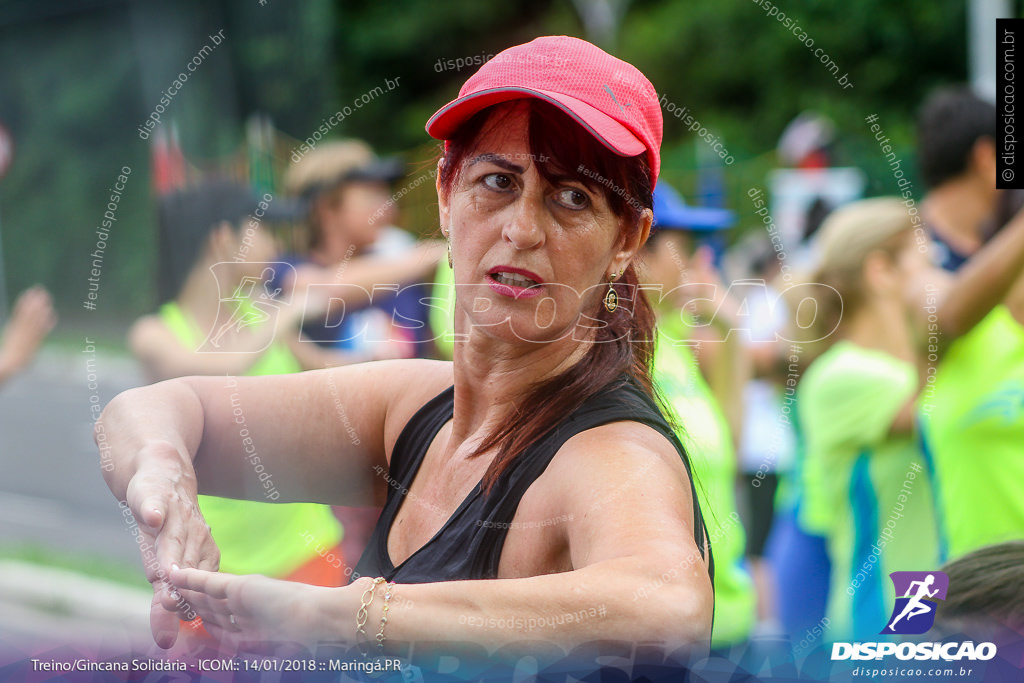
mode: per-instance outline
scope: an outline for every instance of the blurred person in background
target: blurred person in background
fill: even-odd
[[[754,455],[761,459],[751,477],[752,490],[776,484],[771,526],[764,546],[766,561],[752,563],[759,588],[766,582],[770,587],[759,594],[766,633],[773,631],[772,616],[777,615],[780,627],[805,651],[820,639],[829,625],[827,613],[832,567],[824,534],[804,524],[808,495],[805,489],[806,443],[797,418],[799,404],[796,389],[804,371],[825,346],[816,337],[813,324],[797,318],[804,309],[809,282],[793,273],[808,270],[814,258],[812,242],[827,214],[830,201],[820,196],[810,204],[804,216],[802,238],[796,250],[798,255],[795,264],[792,253],[773,237],[767,252],[772,257],[766,274],[779,271],[765,291],[774,296],[769,318],[765,318],[764,302],[753,301],[753,312],[761,311],[750,324],[764,336],[750,342],[757,380],[748,387],[748,410],[753,419],[763,420],[759,426],[751,425],[751,434],[768,435],[741,449],[741,462],[755,465]],[[751,509],[766,509],[767,496],[759,491],[751,490]],[[770,343],[772,333],[784,343]],[[778,384],[778,393],[772,392],[771,382]],[[777,472],[770,478],[773,464]],[[772,417],[772,426],[764,422]]]
[[[745,304],[741,337],[750,358],[752,376],[743,389],[744,419],[738,449],[738,462],[740,473],[740,511],[747,534],[747,556],[758,599],[758,632],[768,635],[781,631],[777,601],[776,579],[770,560],[766,557],[767,541],[775,519],[775,505],[781,479],[786,485],[778,496],[788,501],[792,496],[792,483],[788,480],[795,447],[795,439],[788,409],[783,412],[783,396],[789,368],[790,346],[782,342],[789,331],[790,312],[786,299],[777,287],[791,287],[791,278],[780,278],[780,258],[766,235],[760,230],[750,234],[733,249],[733,260],[742,259],[739,265],[751,285],[742,289]],[[805,604],[809,598],[808,586],[814,569],[803,565],[800,581]],[[808,621],[812,624],[819,619],[819,615]],[[823,581],[822,594],[828,585]]]
[[[928,192],[921,202],[921,213],[935,251],[934,260],[946,270],[955,271],[1016,213],[1024,206],[1024,191],[996,189],[996,109],[994,104],[981,98],[965,85],[938,89],[921,106],[916,123],[918,167]]]
[[[49,292],[38,285],[24,291],[19,295],[10,318],[3,328],[0,344],[0,386],[27,367],[35,355],[44,340],[56,324],[57,319]]]
[[[845,188],[844,175],[849,169],[839,168],[839,149],[836,126],[832,119],[816,111],[809,110],[800,113],[786,125],[779,137],[776,150],[781,167],[772,173],[772,216],[777,221],[780,234],[779,245],[785,244],[787,263],[794,268],[804,270],[812,260],[811,241],[822,220],[836,205]]]
[[[1024,293],[1024,269],[1018,268],[1015,282],[1007,293],[1001,279],[992,274],[984,310],[994,307],[982,322],[954,341],[940,336],[935,342],[950,347],[938,363],[932,362],[927,370],[933,374],[920,401],[920,422],[924,451],[935,478],[935,490],[942,559],[955,559],[981,546],[1024,537]],[[923,106],[918,121],[919,165],[930,190],[923,203],[924,218],[938,249],[938,263],[947,271],[958,273],[968,267],[969,259],[1024,219],[1020,208],[1024,200],[1024,190],[996,190],[996,108],[964,88],[938,90]]]
[[[430,295],[430,306],[428,317],[433,343],[438,357],[445,360],[452,360],[454,353],[454,345],[456,341],[454,329],[455,283],[453,269],[449,259],[440,261],[434,275],[434,282]]]
[[[315,291],[335,296],[347,288],[349,297],[344,306],[328,305],[321,315],[307,315],[302,326],[304,335],[315,342],[303,359],[306,367],[330,367],[355,362],[393,358],[424,357],[433,355],[425,305],[420,300],[428,295],[430,277],[443,248],[436,242],[417,243],[415,237],[391,224],[397,213],[391,197],[391,184],[404,176],[400,161],[378,159],[366,143],[350,139],[322,143],[290,166],[285,177],[286,190],[305,204],[308,235],[308,251],[285,255],[282,259],[298,267],[294,288],[310,292],[310,305],[315,305]],[[361,290],[362,298],[355,295],[353,288]]]
[[[247,219],[258,202],[245,187],[233,181],[214,178],[192,189],[176,191],[159,199],[158,220],[159,239],[158,296],[163,303],[157,313],[139,318],[130,329],[127,342],[151,382],[191,374],[272,374],[302,370],[289,348],[295,342],[289,328],[301,311],[273,301],[281,317],[270,324],[252,324],[267,307],[257,296],[267,291],[263,270],[276,258],[277,248],[266,225]],[[241,306],[230,305],[237,298]],[[244,324],[230,324],[241,318]],[[196,353],[201,346],[206,353]]]
[[[287,192],[303,201],[309,236],[309,251],[282,257],[299,269],[293,289],[306,292],[307,314],[302,323],[303,336],[314,341],[297,351],[306,368],[324,368],[371,360],[434,356],[426,306],[422,302],[429,294],[430,275],[443,250],[438,242],[417,243],[411,234],[392,225],[397,212],[391,197],[391,183],[403,177],[402,164],[395,160],[379,160],[367,144],[354,138],[322,143],[290,166],[284,179]],[[335,511],[347,531],[342,545],[348,558],[360,557],[380,514],[380,505],[364,507],[335,506]],[[327,307],[317,309],[318,292],[328,294]],[[343,295],[349,298],[339,307],[332,298]]]
[[[654,382],[678,421],[677,433],[690,456],[696,478],[703,483],[697,490],[715,552],[715,609],[712,648],[726,648],[749,639],[755,619],[755,596],[753,582],[744,562],[745,536],[736,506],[736,480],[735,433],[725,415],[732,415],[737,425],[742,419],[742,388],[749,374],[749,360],[737,334],[736,302],[731,299],[713,262],[713,253],[709,245],[698,246],[703,235],[728,228],[735,220],[728,210],[688,206],[671,187],[663,183],[654,191],[654,222],[652,234],[644,248],[643,282],[655,303],[658,331],[654,365]]]
[[[193,189],[181,190],[161,198],[159,207],[160,253],[158,292],[163,303],[157,313],[138,319],[129,331],[129,347],[152,382],[190,375],[260,375],[293,373],[303,370],[289,348],[298,346],[296,308],[260,297],[268,284],[265,269],[276,257],[276,246],[267,226],[250,219],[258,201],[246,187],[229,180],[212,179]],[[305,503],[284,505],[199,495],[199,507],[220,549],[220,569],[241,575],[254,573],[323,586],[343,586],[342,529],[328,506]],[[257,313],[220,336],[217,349],[208,342],[239,312]],[[250,325],[252,320],[260,320],[260,307],[266,310],[276,309],[277,317]],[[233,296],[242,288],[250,290],[250,297]],[[245,260],[235,261],[245,241]]]
[[[833,567],[828,610],[830,636],[837,639],[865,638],[877,633],[894,598],[887,577],[890,572],[936,566],[940,561],[930,478],[914,432],[917,400],[928,376],[923,367],[929,345],[924,335],[929,305],[945,345],[978,323],[999,299],[999,291],[1005,292],[1024,265],[1024,218],[975,256],[953,280],[932,265],[917,239],[912,218],[899,198],[885,197],[854,202],[834,211],[823,224],[817,244],[820,262],[812,282],[818,283],[818,330],[826,348],[809,366],[797,387],[799,422],[806,444],[804,525],[825,535]]]

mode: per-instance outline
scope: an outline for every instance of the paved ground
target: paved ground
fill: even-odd
[[[27,543],[77,553],[100,554],[119,561],[138,560],[118,509],[101,476],[98,452],[92,440],[91,399],[104,404],[120,391],[143,382],[132,362],[110,356],[43,350],[31,369],[0,389],[0,519],[0,549]],[[89,389],[88,375],[94,375],[94,390]]]
[[[77,558],[92,564],[91,574],[0,559],[0,639],[9,663],[11,653],[34,653],[62,643],[94,644],[127,649],[149,648],[153,643],[148,637],[148,592],[95,576],[98,563],[122,568],[122,575],[141,567],[137,552],[118,509],[100,474],[98,453],[92,441],[91,394],[104,404],[120,390],[142,383],[134,364],[118,357],[46,349],[37,359],[32,368],[0,389],[0,543],[0,558],[24,555],[29,546],[45,556],[63,557],[73,565]]]

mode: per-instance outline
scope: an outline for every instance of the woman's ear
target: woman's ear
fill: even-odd
[[[881,250],[874,250],[865,257],[861,272],[862,281],[866,290],[874,295],[891,291],[892,287],[897,284],[896,273],[897,266],[889,254]]]
[[[641,212],[639,229],[631,233],[624,230],[620,232],[620,238],[616,253],[610,266],[612,273],[622,273],[636,257],[641,248],[647,241],[649,237],[653,220],[653,210],[645,209]]]

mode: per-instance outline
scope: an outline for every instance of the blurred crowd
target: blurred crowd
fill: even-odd
[[[1020,587],[1024,538],[1024,213],[1024,194],[996,189],[995,107],[963,87],[940,90],[919,107],[917,164],[928,191],[917,203],[900,192],[895,178],[877,178],[894,196],[859,199],[848,188],[851,169],[834,169],[835,128],[819,115],[801,115],[781,136],[779,155],[789,183],[804,188],[797,204],[752,192],[753,204],[732,209],[689,204],[665,182],[655,190],[654,232],[644,249],[644,287],[660,318],[655,370],[660,391],[690,455],[716,559],[714,646],[727,647],[760,635],[786,634],[795,642],[873,638],[886,623],[894,598],[890,572],[944,570],[957,580],[939,615],[952,628],[968,628],[974,619],[1024,626]],[[443,241],[421,240],[398,226],[407,169],[396,159],[382,159],[358,139],[323,142],[286,169],[280,195],[256,194],[249,183],[228,174],[163,188],[155,202],[159,234],[158,309],[133,323],[126,343],[151,382],[186,375],[279,374],[389,358],[450,358],[455,344],[451,321],[454,287]],[[379,515],[380,499],[355,508],[244,502],[201,496],[200,505],[222,552],[221,569],[331,586],[346,583]],[[48,294],[35,287],[21,295],[4,329],[0,357],[0,383],[24,367],[56,321]],[[825,191],[837,177],[842,191]]]

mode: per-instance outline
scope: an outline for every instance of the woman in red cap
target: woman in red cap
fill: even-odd
[[[507,50],[483,66],[429,122],[426,131],[445,142],[437,179],[441,229],[449,241],[456,289],[454,362],[411,360],[383,361],[287,376],[240,378],[183,378],[125,392],[108,405],[100,422],[116,465],[105,473],[109,487],[145,527],[156,557],[145,558],[155,595],[151,622],[158,644],[172,645],[178,615],[194,608],[215,637],[312,643],[341,640],[387,654],[416,641],[476,642],[488,647],[524,641],[552,643],[564,648],[600,640],[625,639],[670,647],[708,640],[713,612],[712,558],[686,455],[651,390],[654,314],[637,285],[635,258],[649,233],[663,126],[655,89],[636,68],[575,37],[545,37]],[[197,492],[242,498],[258,496],[270,479],[284,500],[363,506],[386,490],[387,504],[351,585],[332,589],[217,573],[218,553],[195,503]]]

